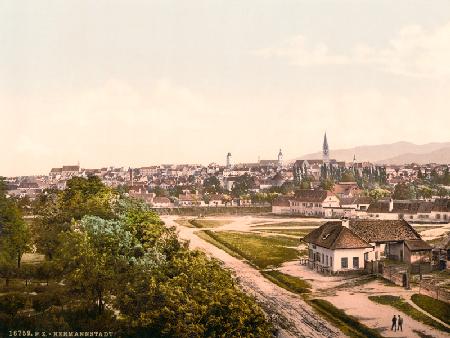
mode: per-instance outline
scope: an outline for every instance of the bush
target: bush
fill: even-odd
[[[0,311],[12,316],[15,316],[19,310],[25,308],[27,298],[24,294],[15,292],[16,293],[11,293],[6,295],[0,296]]]
[[[50,292],[46,292],[37,295],[33,297],[32,301],[32,305],[33,309],[37,312],[42,312],[54,305],[60,306],[61,304],[60,298],[57,294]]]

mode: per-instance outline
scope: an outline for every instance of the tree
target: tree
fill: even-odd
[[[356,180],[355,176],[351,171],[347,171],[343,173],[340,180],[342,182],[355,182]]]
[[[112,190],[104,185],[98,177],[90,177],[87,179],[79,177],[74,177],[67,182],[67,188],[62,191],[51,190],[39,196],[34,205],[34,214],[37,216],[34,221],[37,239],[36,243],[39,251],[43,253],[50,259],[52,259],[59,245],[59,234],[63,232],[69,231],[73,222],[80,220],[86,215],[98,216],[105,219],[111,219],[116,217],[113,210],[114,202],[118,197]]]
[[[324,190],[328,190],[329,191],[333,190],[334,185],[334,181],[332,179],[328,178],[324,179],[322,179],[320,183],[320,187]]]
[[[21,261],[23,253],[29,248],[30,238],[30,231],[28,226],[22,216],[20,209],[13,199],[6,198],[3,180],[0,180],[0,191],[0,256],[3,256],[4,260],[9,259],[13,259],[17,262],[17,267],[20,268]]]
[[[391,194],[392,193],[388,190],[383,189],[379,188],[375,188],[367,192],[366,195],[370,197],[374,200],[379,200],[390,196]]]
[[[182,250],[174,259],[164,264],[158,273],[135,275],[133,281],[126,285],[123,293],[119,295],[117,301],[121,314],[131,327],[129,332],[131,336],[166,337],[187,337],[191,336],[208,337],[234,336],[239,337],[272,337],[272,328],[267,322],[263,313],[259,307],[254,305],[254,301],[236,288],[230,272],[221,268],[220,262],[207,258],[203,252]]]
[[[203,188],[206,193],[211,194],[215,194],[222,193],[223,191],[222,187],[219,180],[216,176],[211,176],[207,178],[206,178],[203,183]]]
[[[99,314],[103,313],[105,306],[105,301],[109,299],[121,275],[127,272],[127,268],[135,261],[144,256],[141,244],[131,233],[126,230],[124,225],[119,221],[104,220],[94,216],[85,216],[76,226],[76,231],[61,233],[61,246],[58,253],[58,261],[64,268],[67,282],[73,290],[81,295],[83,299],[95,305]]]
[[[405,183],[400,183],[395,186],[395,187],[393,195],[393,198],[397,200],[405,200],[414,199],[416,196],[415,192],[414,187]]]
[[[425,199],[429,199],[432,198],[434,190],[429,187],[425,186],[420,188],[419,188],[417,193],[418,197],[421,197]]]
[[[242,195],[248,194],[249,190],[253,188],[254,188],[255,184],[254,178],[246,173],[245,175],[239,176],[236,180],[233,185],[232,192],[233,197],[238,197]]]

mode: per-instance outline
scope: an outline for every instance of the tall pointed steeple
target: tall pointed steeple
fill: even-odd
[[[328,145],[326,131],[324,135],[323,148],[323,159],[324,163],[329,163],[329,147]]]

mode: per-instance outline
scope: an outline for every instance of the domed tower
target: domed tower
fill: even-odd
[[[329,158],[329,147],[328,145],[326,132],[325,132],[323,144],[323,162],[327,164],[328,164],[330,159]]]

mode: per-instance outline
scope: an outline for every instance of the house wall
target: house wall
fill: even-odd
[[[370,219],[390,220],[397,220],[399,219],[399,215],[396,213],[374,213],[368,212],[367,214],[367,218]]]
[[[290,214],[291,212],[291,207],[287,206],[272,206],[272,213],[279,214]]]
[[[333,267],[333,271],[351,270],[364,269],[364,255],[366,252],[370,256],[370,253],[374,250],[371,248],[362,248],[358,249],[340,249],[334,250]],[[341,258],[345,257],[349,258],[348,259],[348,268],[346,269],[341,268]],[[353,257],[359,257],[359,268],[353,268]]]
[[[332,272],[364,269],[364,254],[368,253],[369,257],[373,249],[369,248],[345,249],[340,249],[332,250],[318,246],[313,247],[315,246],[309,242],[308,246],[309,252],[309,256],[310,260],[314,260],[316,265],[322,266],[330,268]],[[341,258],[345,258],[343,257],[347,257],[348,264],[348,268],[341,268]],[[359,257],[359,264],[358,268],[353,268],[353,257]]]

